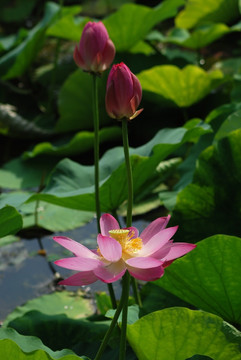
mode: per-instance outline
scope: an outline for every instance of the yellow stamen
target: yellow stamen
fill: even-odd
[[[122,229],[119,229],[115,230],[110,230],[109,233],[111,237],[118,241],[126,240],[128,236],[129,232],[129,230]]]
[[[136,253],[137,252],[141,249],[143,244],[141,238],[134,238],[134,231],[130,231],[126,229],[119,229],[115,230],[110,230],[109,232],[110,236],[116,240],[120,243],[122,247],[123,253],[130,254]]]

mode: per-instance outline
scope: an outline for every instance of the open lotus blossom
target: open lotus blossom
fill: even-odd
[[[78,45],[76,45],[74,52],[74,59],[77,65],[82,69],[89,72],[101,73],[107,69],[111,64],[114,59],[115,55],[115,47],[113,43],[109,37],[107,30],[102,22],[94,23],[96,22],[88,22],[84,27],[80,41]]]
[[[138,79],[123,62],[122,63],[114,65],[112,67],[108,77],[106,91],[106,96],[105,100],[106,104],[106,110],[108,114],[111,118],[118,119],[126,118],[129,120],[131,120],[140,114],[143,109],[136,110],[141,102],[142,94],[142,90],[141,85]]]
[[[178,226],[166,228],[170,216],[158,218],[147,226],[147,228],[139,235],[138,230],[134,227],[120,229],[119,225],[116,219],[109,214],[103,214],[100,220],[101,234],[98,235],[97,240],[98,246],[97,250],[91,250],[77,242],[69,238],[60,236],[54,237],[54,240],[74,254],[74,257],[66,258],[55,261],[56,264],[64,268],[78,271],[79,272],[60,282],[59,284],[75,286],[87,285],[99,280],[107,283],[111,283],[118,280],[125,274],[127,269],[134,278],[146,281],[153,281],[163,276],[165,267],[171,264],[175,259],[184,255],[194,249],[196,245],[185,243],[174,243],[171,239],[177,230]]]

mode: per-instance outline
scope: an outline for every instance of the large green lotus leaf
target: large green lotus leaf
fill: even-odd
[[[56,125],[56,131],[62,132],[76,130],[86,130],[93,129],[92,108],[92,77],[90,74],[78,69],[67,78],[60,90],[58,102],[60,117]],[[100,121],[101,125],[110,121],[106,114],[104,97],[105,97],[106,80],[107,74],[104,74],[98,81],[99,95],[99,101]]]
[[[0,171],[0,186],[7,189],[15,189],[38,188],[41,184],[45,185],[48,175],[54,166],[55,166],[58,159],[52,157],[47,160],[43,158],[25,161],[21,158],[16,158],[3,165]]]
[[[72,6],[66,6],[62,7],[61,12],[58,17],[51,26],[47,29],[46,34],[49,36],[59,37],[65,39],[75,41],[79,41],[84,26],[88,20],[88,18],[76,18],[75,16],[81,12],[81,6],[77,5]]]
[[[44,192],[34,195],[31,200],[41,199],[61,206],[90,211],[94,211],[95,207],[94,190],[94,167],[80,165],[72,161],[65,159],[59,163],[53,172],[49,183]],[[152,177],[156,177],[158,164],[186,141],[191,141],[198,136],[210,131],[210,128],[199,124],[190,129],[181,128],[171,129],[164,129],[158,132],[153,139],[146,144],[136,149],[130,149],[131,159],[133,171],[134,195],[137,196],[139,192],[145,189],[145,185],[151,181]],[[124,160],[123,148],[119,147],[107,152],[100,161],[100,199],[102,211],[110,212],[118,208],[127,197],[127,185],[126,172]]]
[[[145,70],[138,75],[140,81],[144,92],[145,90],[173,102],[180,107],[188,107],[199,101],[208,94],[216,84],[217,80],[222,78],[222,74],[219,70],[209,73],[198,67],[193,65],[189,65],[182,69],[172,65],[164,65],[158,66]]]
[[[7,235],[14,234],[22,228],[23,222],[21,214],[13,207],[7,205],[0,209],[0,238],[5,236]]]
[[[189,30],[176,28],[165,38],[165,42],[168,42],[192,49],[199,49],[208,45],[220,38],[224,35],[230,32],[230,28],[225,24],[220,23],[216,24],[209,24],[200,26],[191,33],[187,32]]]
[[[184,4],[184,0],[167,0],[169,1],[164,1],[153,9],[145,6],[133,4],[124,4],[118,11],[111,15],[103,21],[108,31],[110,37],[114,43],[117,51],[127,51],[145,37],[154,25],[164,20],[176,15],[179,6]]]
[[[94,137],[94,133],[92,132],[83,131],[76,134],[68,143],[60,144],[55,144],[48,142],[39,143],[34,147],[32,151],[28,151],[23,154],[23,159],[33,158],[40,155],[68,156],[71,156],[85,152],[93,149]],[[121,138],[121,129],[117,127],[107,127],[109,128],[104,128],[99,131],[99,138],[100,144],[109,140],[115,141]]]
[[[196,354],[204,355],[212,357],[216,360],[225,360],[229,359],[236,360],[240,360],[241,356],[239,346],[241,342],[241,333],[217,316],[204,312],[191,310],[184,308],[169,308],[146,315],[132,325],[128,325],[127,332],[127,337],[129,342],[136,354],[139,360],[157,360],[161,359],[170,360],[184,360]]]
[[[39,202],[37,210],[38,222],[38,226],[45,229],[53,232],[70,230],[82,226],[88,222],[94,217],[94,213],[89,211],[84,211],[72,209],[68,209],[49,203]],[[31,203],[29,204],[23,204],[20,208],[23,218],[23,228],[27,228],[31,227],[35,225],[35,203]]]
[[[195,242],[212,235],[219,233],[227,234],[237,236],[241,236],[240,222],[241,220],[241,198],[240,194],[241,182],[241,129],[232,132],[226,137],[223,138],[214,145],[209,147],[201,153],[196,165],[193,182],[186,187],[178,194],[176,206],[173,213],[173,222],[182,224],[177,234],[177,239],[186,239],[184,241]]]
[[[222,124],[219,129],[215,135],[215,139],[218,140],[219,140],[225,137],[231,132],[233,131],[241,128],[241,110],[239,110],[233,113],[229,116],[227,118]]]
[[[39,202],[37,208],[35,202],[27,204],[24,204],[33,193],[28,192],[13,192],[9,193],[0,194],[0,208],[2,212],[9,205],[16,208],[12,215],[13,219],[11,222],[12,226],[17,229],[14,233],[23,227],[25,229],[31,227],[36,226],[35,212],[37,215],[37,222],[38,226],[53,232],[70,230],[81,226],[93,219],[94,213],[87,211],[83,211],[63,208],[63,207],[43,202]],[[14,216],[15,211],[18,215],[17,211],[21,212],[21,223],[22,225],[19,229],[19,225],[17,215]],[[6,218],[3,217],[3,222],[2,229],[9,225]]]
[[[45,314],[49,315],[64,314],[70,318],[77,319],[89,316],[93,314],[93,307],[88,299],[84,298],[81,294],[65,291],[60,292],[55,292],[51,294],[44,295],[34,299],[27,302],[22,306],[17,307],[12,313],[8,315],[4,322],[3,326],[8,326],[9,322],[17,318],[22,316],[29,311],[36,310],[40,311]]]
[[[177,260],[169,267],[165,270],[165,276],[156,282],[160,286],[186,301],[201,309],[218,315],[229,322],[241,324],[241,300],[240,277],[241,260],[240,256],[241,246],[241,239],[239,238],[226,235],[215,235],[201,241],[197,244],[197,248],[182,258]]]
[[[97,351],[101,341],[109,327],[110,321],[89,321],[85,319],[72,319],[63,314],[52,315],[48,315],[38,311],[31,311],[26,313],[21,317],[19,317],[10,322],[8,326],[14,329],[23,335],[29,335],[36,336],[42,340],[45,346],[47,346],[54,351],[67,348],[73,350],[78,346],[78,352],[94,358],[94,356]]]
[[[15,48],[0,58],[0,76],[4,79],[11,79],[21,75],[24,73],[36,56],[43,43],[45,37],[45,33],[47,28],[53,20],[59,11],[59,7],[57,4],[50,2],[46,3],[45,13],[43,18],[34,28],[29,31],[28,35],[24,41],[19,45]]]
[[[176,18],[175,22],[177,27],[187,29],[194,27],[198,25],[213,22],[218,22],[229,23],[238,18],[239,17],[238,0],[207,0],[204,2],[201,0],[188,0],[185,8],[180,12]]]
[[[2,359],[7,359],[30,360],[50,360],[54,359],[65,360],[81,360],[82,358],[78,357],[70,350],[53,351],[42,343],[42,341],[36,337],[32,336],[24,336],[17,333],[14,329],[2,327],[0,330],[0,355]]]

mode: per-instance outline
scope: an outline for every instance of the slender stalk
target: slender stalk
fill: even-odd
[[[127,217],[126,224],[129,228],[132,224],[132,217],[133,197],[133,187],[132,170],[130,162],[129,151],[128,131],[127,126],[128,120],[123,118],[122,123],[122,133],[124,150],[126,169],[127,176],[128,194]]]
[[[124,300],[122,312],[122,321],[121,330],[120,345],[119,360],[123,360],[125,359],[126,349],[126,335],[127,325],[128,305],[129,292],[130,284],[130,276],[127,270],[123,278],[123,282],[122,295]]]
[[[132,171],[129,154],[128,130],[127,127],[128,123],[128,119],[123,119],[122,122],[122,132],[124,151],[126,167],[127,176],[128,190],[128,197],[127,216],[127,220],[126,222],[128,228],[132,225],[132,219],[133,197],[133,184]],[[141,299],[138,291],[136,279],[132,278],[131,282],[136,303],[141,307],[142,307]]]
[[[94,131],[94,158],[95,176],[94,174],[95,182],[95,203],[96,207],[97,225],[98,233],[101,233],[100,224],[101,209],[100,207],[99,184],[99,113],[98,90],[98,78],[96,74],[92,74],[93,84],[93,109]],[[112,284],[108,284],[108,289],[111,300],[112,306],[114,309],[118,306],[117,305],[113,288]]]
[[[95,176],[94,174],[95,180],[95,201],[96,209],[97,223],[98,233],[100,233],[100,218],[101,212],[100,208],[99,187],[99,119],[98,98],[98,82],[97,84],[98,79],[96,74],[92,74],[93,84],[93,109],[94,131],[94,156]]]
[[[140,295],[138,288],[136,279],[132,277],[131,278],[131,286],[132,284],[133,294],[135,299],[136,305],[137,303],[140,308],[142,307],[142,303]]]
[[[115,327],[120,314],[122,309],[125,302],[125,295],[126,295],[124,291],[122,291],[122,295],[119,303],[114,316],[111,323],[109,328],[103,340],[94,360],[99,360],[101,357],[109,341],[111,335]]]

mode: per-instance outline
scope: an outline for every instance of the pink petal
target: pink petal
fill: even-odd
[[[125,264],[121,259],[119,262],[110,264],[111,265],[105,266],[100,266],[94,270],[94,274],[98,277],[97,278],[106,283],[111,283],[120,279],[124,274],[126,270],[126,268]]]
[[[59,282],[58,284],[62,285],[77,286],[89,285],[89,284],[93,283],[98,280],[98,279],[93,272],[94,271],[85,271],[81,272],[78,272],[78,273],[71,276],[66,279]]]
[[[109,230],[115,230],[120,228],[118,223],[117,221],[112,215],[108,214],[103,214],[100,219],[100,223],[101,233],[103,236],[109,236]]]
[[[173,244],[172,244],[169,251],[167,255],[162,256],[161,252],[160,255],[160,259],[163,261],[171,261],[184,255],[193,250],[196,246],[195,244],[183,243],[175,243]]]
[[[141,234],[140,236],[144,244],[149,241],[150,237],[151,238],[162,230],[166,227],[170,219],[170,215],[166,216],[168,217],[162,217],[157,219],[149,224],[144,230]]]
[[[130,274],[134,277],[140,280],[147,281],[153,281],[159,279],[164,274],[164,270],[162,266],[160,264],[160,266],[147,269],[143,269],[132,267],[128,265],[127,264],[127,268]]]
[[[119,261],[122,255],[122,248],[119,242],[109,236],[104,236],[100,234],[99,234],[97,238],[97,242],[101,253],[103,257],[109,261],[114,262],[115,262]]]
[[[176,227],[165,228],[167,229],[162,230],[158,233],[156,233],[153,237],[148,240],[148,242],[143,245],[142,249],[138,252],[138,256],[148,256],[152,255],[163,247],[168,241],[176,232],[178,228],[178,226],[174,226]]]
[[[147,257],[134,257],[125,261],[127,265],[129,265],[132,267],[143,269],[146,269],[158,267],[162,265],[162,262],[156,259],[157,258]]]
[[[72,270],[85,271],[90,271],[96,268],[100,263],[100,261],[96,259],[87,258],[79,257],[74,257],[70,258],[66,258],[55,261],[54,263],[59,266]]]
[[[129,230],[129,232],[128,236],[132,237],[130,238],[135,238],[139,237],[139,232],[137,228],[133,227],[129,227],[127,228],[122,228],[125,230]]]
[[[102,55],[103,60],[102,71],[106,70],[110,66],[114,59],[115,55],[115,47],[111,39],[108,39],[107,41],[104,49]]]
[[[77,44],[74,50],[74,55],[73,53],[74,60],[77,66],[78,66],[82,69],[84,70],[88,70],[88,68],[87,68],[85,63],[79,51],[78,45]]]
[[[97,256],[90,250],[86,247],[79,243],[67,237],[57,236],[58,237],[53,237],[54,241],[55,241],[70,251],[77,256],[86,258],[90,258],[97,259]]]

